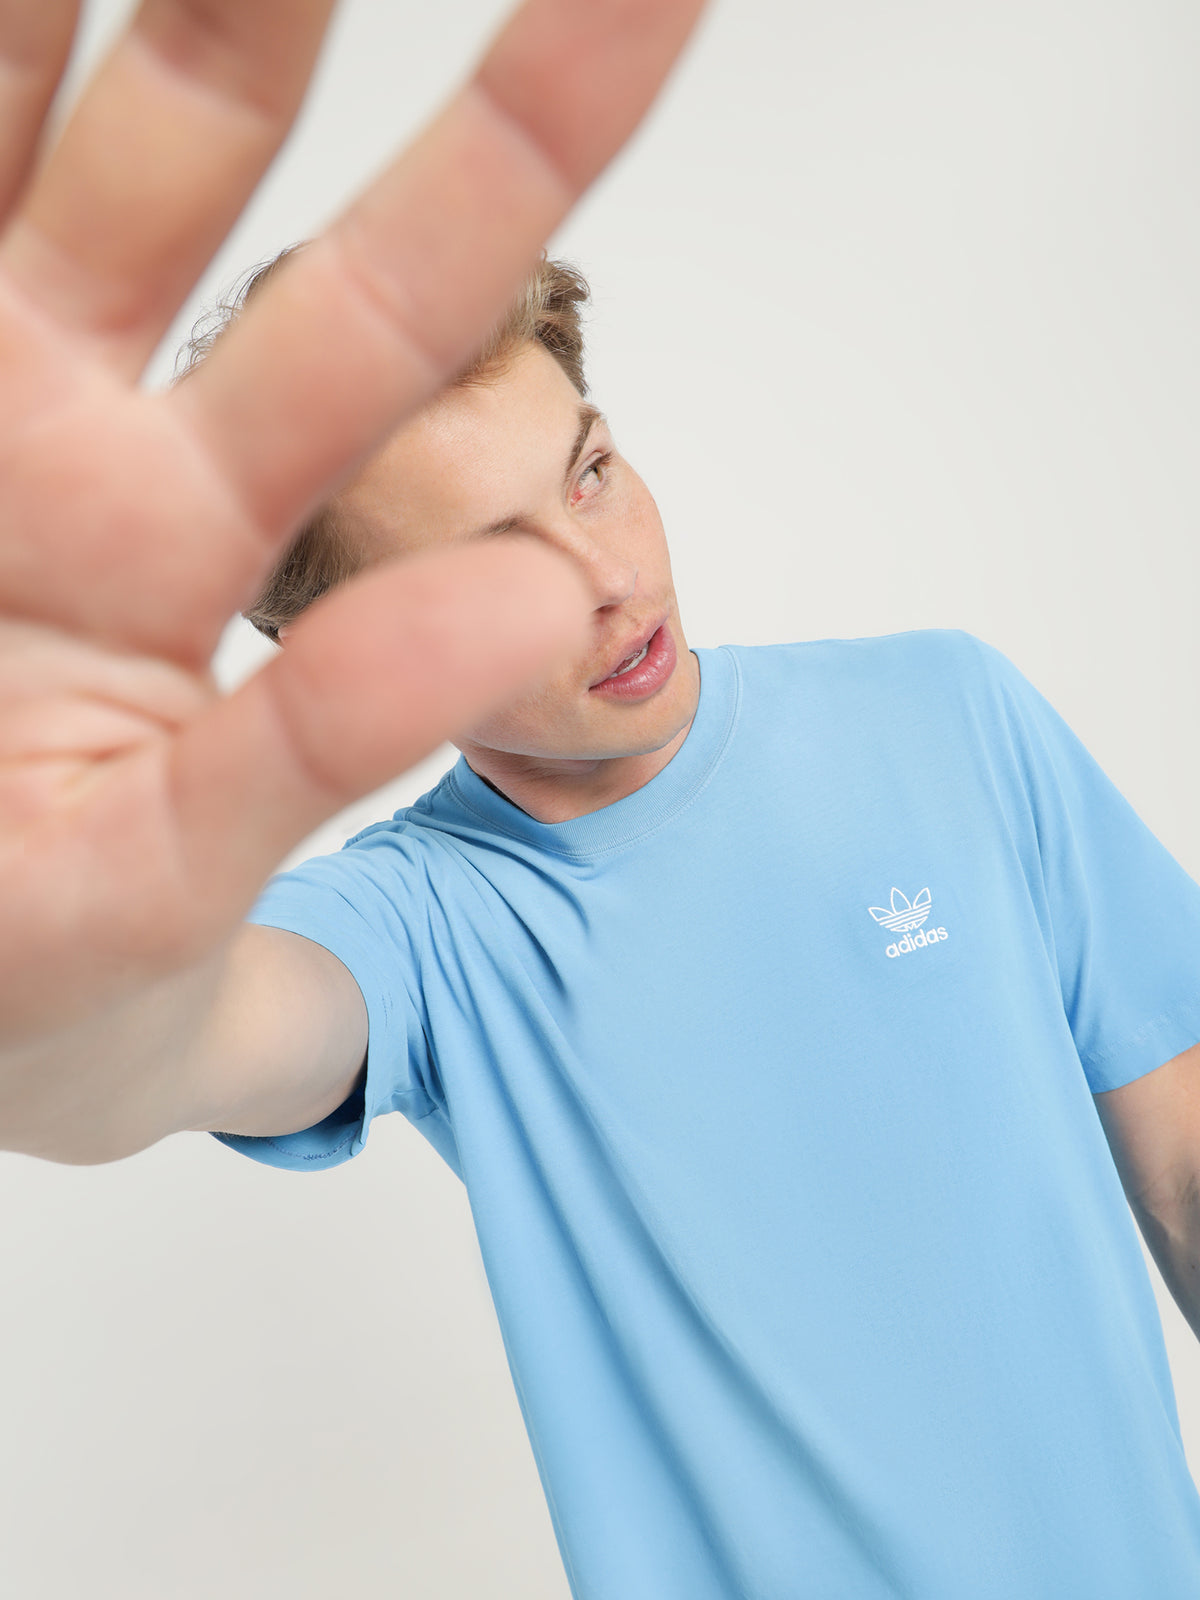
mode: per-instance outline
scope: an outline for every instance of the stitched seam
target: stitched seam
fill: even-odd
[[[1164,1024],[1186,1023],[1190,1027],[1200,1028],[1200,1013],[1186,1005],[1162,1012],[1146,1021],[1132,1033],[1126,1036],[1117,1044],[1101,1053],[1089,1053],[1084,1064],[1099,1066],[1114,1063],[1123,1064],[1121,1059],[1126,1051],[1148,1039]]]

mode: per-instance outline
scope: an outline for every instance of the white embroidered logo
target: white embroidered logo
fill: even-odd
[[[867,907],[878,924],[903,937],[886,948],[886,955],[891,958],[937,943],[950,937],[944,927],[938,927],[925,932],[918,932],[929,917],[932,906],[929,887],[924,887],[911,901],[896,887],[892,887],[890,909],[876,906]]]
[[[926,920],[931,909],[931,899],[928,887],[922,889],[911,903],[899,888],[893,887],[891,893],[891,910],[873,906],[868,908],[875,920],[894,932],[901,933],[920,927]]]

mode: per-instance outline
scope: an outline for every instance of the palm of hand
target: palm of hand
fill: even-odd
[[[30,0],[25,15],[0,23],[0,53],[23,68],[0,95],[0,123],[17,130],[0,161],[0,199],[10,211],[0,262],[0,1045],[65,1025],[202,956],[235,926],[275,862],[322,818],[411,763],[578,638],[587,607],[576,577],[544,552],[503,543],[382,568],[321,603],[297,626],[286,653],[230,698],[218,695],[207,666],[226,620],[249,601],[297,522],[357,462],[456,370],[513,293],[546,234],[635,123],[699,9],[699,0],[610,0],[585,10],[568,0],[533,0],[509,25],[470,84],[415,146],[281,274],[196,374],[165,396],[138,391],[135,381],[187,289],[236,215],[291,121],[326,20],[326,0],[151,2],[85,94],[60,143],[29,177],[41,119],[71,37],[72,4]]]

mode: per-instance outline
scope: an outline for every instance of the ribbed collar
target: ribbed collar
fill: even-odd
[[[649,782],[626,797],[596,811],[562,823],[543,823],[535,820],[490,787],[461,757],[432,797],[434,816],[443,809],[438,800],[454,802],[475,822],[555,854],[575,857],[588,856],[627,844],[658,827],[693,800],[709,780],[723,754],[734,727],[740,699],[740,676],[735,656],[727,647],[693,650],[700,668],[700,689],[697,712],[684,743],[664,769]]]

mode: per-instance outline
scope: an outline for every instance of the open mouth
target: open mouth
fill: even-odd
[[[607,682],[631,670],[644,660],[649,650],[650,640],[642,648],[623,662],[603,681]]]
[[[640,701],[654,694],[664,686],[674,671],[676,663],[676,649],[669,625],[662,623],[645,644],[621,662],[608,676],[591,686],[589,693],[629,701]]]

